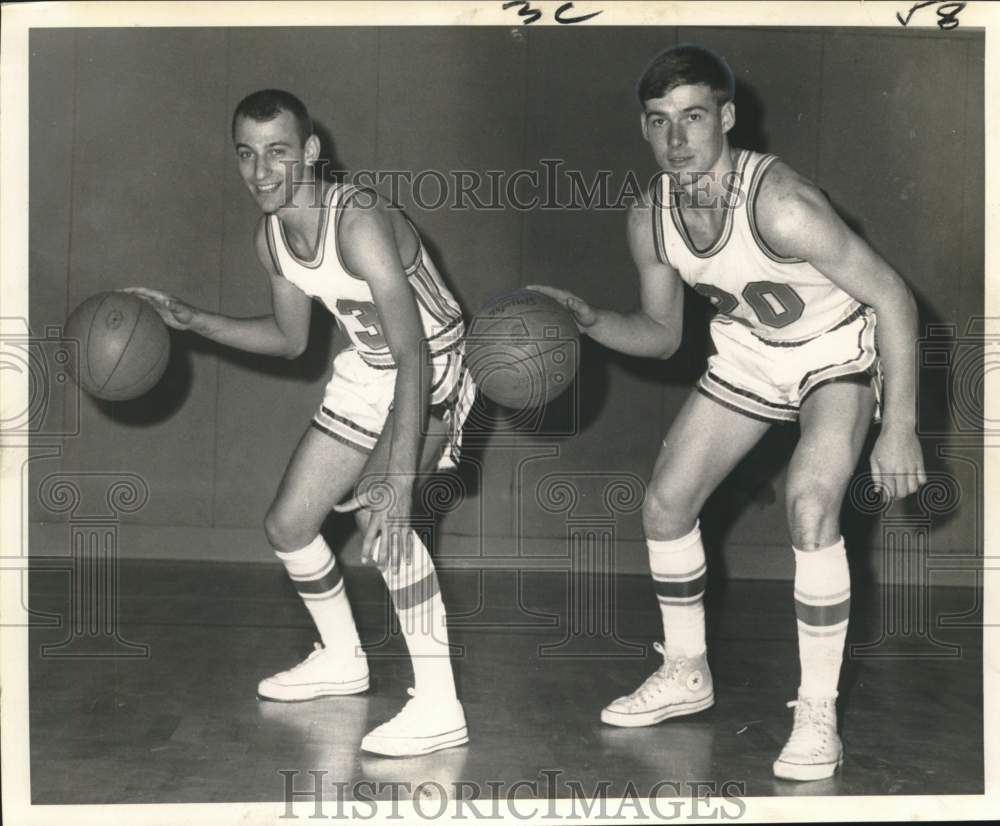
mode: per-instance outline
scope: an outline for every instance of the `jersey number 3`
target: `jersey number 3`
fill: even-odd
[[[358,345],[375,350],[384,349],[386,343],[381,331],[380,321],[374,303],[370,302],[345,299],[338,299],[336,306],[347,333]]]
[[[749,282],[742,291],[742,297],[750,306],[762,324],[775,328],[781,328],[793,323],[801,317],[805,304],[797,292],[788,284],[770,281]],[[709,299],[719,312],[730,315],[739,305],[739,301],[734,295],[711,284],[699,283],[692,288],[699,294]]]

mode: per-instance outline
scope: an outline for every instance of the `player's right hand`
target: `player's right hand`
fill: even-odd
[[[157,290],[140,287],[131,287],[123,290],[146,300],[152,305],[166,325],[174,329],[183,330],[189,329],[195,317],[195,312],[194,308],[170,295]]]
[[[586,332],[587,328],[592,327],[598,320],[597,311],[586,302],[571,292],[557,288],[541,285],[528,285],[527,289],[539,292],[553,298],[564,306],[573,316],[578,328],[582,332]]]

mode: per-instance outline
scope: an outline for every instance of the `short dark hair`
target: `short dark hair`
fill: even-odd
[[[305,143],[306,139],[313,134],[313,123],[307,109],[300,99],[288,92],[276,89],[263,89],[252,93],[241,100],[234,112],[232,122],[232,133],[234,137],[238,118],[245,117],[258,122],[265,122],[274,119],[282,112],[288,112],[294,117],[302,142]]]
[[[660,53],[652,60],[639,82],[637,89],[640,104],[662,97],[678,86],[705,84],[712,90],[719,106],[734,99],[735,93],[735,80],[731,70],[723,58],[710,50],[695,44],[679,44]]]

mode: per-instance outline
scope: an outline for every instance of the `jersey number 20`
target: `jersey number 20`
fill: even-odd
[[[750,306],[762,324],[775,328],[782,328],[800,319],[804,309],[804,302],[790,285],[783,283],[768,281],[749,282],[742,291],[742,297]],[[739,300],[732,294],[714,285],[699,282],[692,288],[699,294],[709,299],[719,312],[730,315],[739,305]]]

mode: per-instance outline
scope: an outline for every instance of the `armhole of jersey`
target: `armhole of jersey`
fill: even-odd
[[[777,263],[786,264],[793,264],[804,263],[804,259],[793,257],[786,257],[779,254],[768,245],[757,228],[756,215],[757,198],[763,180],[767,172],[778,158],[775,154],[769,154],[762,157],[755,168],[748,188],[746,212],[749,226],[754,240],[758,247],[768,258]]]
[[[655,179],[654,190],[650,210],[652,218],[653,243],[657,259],[663,264],[671,266],[667,258],[666,245],[663,228],[662,203],[665,199],[663,193],[665,173],[660,173]],[[670,198],[670,192],[665,193],[666,198]]]
[[[270,258],[273,266],[278,275],[283,278],[287,278],[284,273],[281,265],[276,246],[277,242],[274,235],[272,220],[273,216],[277,220],[275,216],[267,215],[264,220],[265,238]]]
[[[337,210],[335,218],[334,246],[338,261],[343,271],[351,277],[358,280],[365,281],[363,277],[352,271],[346,264],[341,253],[340,242],[340,222],[343,215],[343,208],[357,195],[363,192],[372,194],[377,200],[378,193],[373,189],[352,184],[345,184],[337,194]]]
[[[423,249],[422,240],[415,226],[409,218],[404,215],[404,218],[410,230],[417,245],[416,254],[413,260],[408,265],[404,265],[404,274],[408,277],[416,271],[423,259]]]

